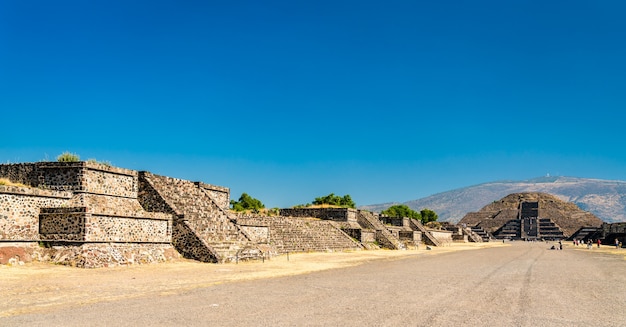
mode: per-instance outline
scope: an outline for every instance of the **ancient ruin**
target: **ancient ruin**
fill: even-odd
[[[301,208],[281,209],[279,215],[240,214],[229,211],[230,193],[229,188],[110,166],[94,162],[39,162],[0,165],[0,177],[11,182],[0,186],[0,264],[26,262],[35,260],[81,267],[100,267],[164,261],[180,257],[206,262],[217,263],[256,259],[265,260],[277,255],[293,252],[391,249],[398,250],[426,246],[439,246],[455,242],[481,242],[496,238],[523,239],[555,239],[595,237],[612,241],[625,236],[623,226],[603,225],[601,220],[571,203],[566,203],[551,195],[538,193],[512,194],[484,207],[481,211],[467,214],[458,225],[437,229],[428,229],[415,219],[390,217],[367,211],[347,208]]]
[[[114,167],[93,162],[38,162],[0,165],[0,178],[8,179],[13,184],[0,186],[0,263],[39,260],[81,267],[98,267],[163,261],[180,256],[204,262],[227,262],[251,259],[263,259],[288,252],[356,250],[385,248],[402,249],[419,246],[422,242],[435,246],[451,242],[453,233],[448,231],[429,231],[417,221],[408,219],[390,219],[371,212],[344,208],[304,209],[282,209],[279,216],[245,215],[235,214],[229,210],[230,192],[228,188]]]
[[[460,225],[470,227],[484,238],[538,240],[557,240],[571,238],[575,233],[582,239],[590,232],[595,232],[604,223],[594,215],[581,209],[573,203],[569,203],[549,194],[541,193],[515,193],[507,196],[484,207],[480,211],[468,213],[459,221]],[[588,230],[585,235],[579,233],[583,230]]]

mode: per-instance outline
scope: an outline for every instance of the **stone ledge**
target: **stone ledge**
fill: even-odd
[[[195,184],[202,188],[209,190],[222,192],[226,193],[230,193],[230,189],[228,187],[218,186],[210,184],[207,184],[203,182],[195,182]]]
[[[72,196],[72,192],[66,191],[49,190],[45,189],[29,187],[13,186],[8,186],[2,185],[0,188],[0,193],[5,194],[21,195],[41,197],[58,198],[70,199]]]
[[[121,175],[134,176],[138,175],[137,171],[128,169],[111,166],[103,164],[86,161],[80,161],[78,162],[39,162],[35,164],[38,169],[47,169],[70,168],[84,168],[92,170],[97,170]]]

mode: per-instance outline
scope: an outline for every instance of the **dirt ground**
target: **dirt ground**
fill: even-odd
[[[0,283],[2,290],[0,300],[0,317],[57,309],[61,307],[73,306],[147,296],[156,296],[176,293],[223,283],[302,274],[331,269],[343,268],[377,260],[389,260],[424,255],[433,255],[457,251],[470,250],[503,245],[500,243],[469,243],[446,246],[427,250],[423,247],[417,250],[395,251],[387,250],[315,253],[298,253],[279,256],[263,262],[257,261],[223,264],[209,264],[186,260],[156,264],[127,266],[111,268],[83,269],[40,263],[30,263],[23,266],[0,266]]]
[[[403,251],[369,251],[293,254],[262,262],[217,265],[185,261],[161,264],[89,270],[41,264],[0,268],[0,325],[16,326],[59,325],[117,325],[270,326],[321,326],[339,324],[350,326],[446,326],[460,324],[468,326],[626,326],[626,288],[626,250],[605,246],[591,250],[566,243],[564,251],[549,250],[549,244],[506,243],[494,242],[479,244],[454,244],[448,247]]]

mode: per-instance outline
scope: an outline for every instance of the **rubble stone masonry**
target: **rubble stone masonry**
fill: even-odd
[[[39,209],[43,207],[59,207],[65,205],[71,197],[71,193],[67,192],[61,192],[24,187],[10,186],[0,186],[0,240],[25,241],[39,240]]]
[[[32,163],[0,165],[0,178],[6,178],[15,183],[20,183],[28,186],[0,186],[0,247],[14,246],[16,242],[22,242],[24,248],[29,247],[28,243],[49,242],[46,251],[58,250],[68,255],[62,256],[52,253],[44,257],[55,262],[73,262],[80,266],[93,267],[135,262],[134,257],[151,257],[139,261],[161,260],[164,252],[170,254],[173,216],[166,212],[146,212],[138,201],[138,172],[90,162],[41,162]],[[114,249],[108,256],[101,254],[90,256],[94,249]],[[89,262],[77,263],[80,258],[72,259],[72,255],[91,258]],[[152,253],[158,248],[157,254]]]

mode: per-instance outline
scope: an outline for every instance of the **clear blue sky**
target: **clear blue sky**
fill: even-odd
[[[308,202],[327,193],[348,194],[360,205],[395,201],[402,202],[457,188],[496,180],[532,178],[548,174],[592,178],[626,180],[626,1],[589,1],[62,1],[9,0],[0,2],[0,159],[3,163],[53,160],[64,151],[76,152],[83,159],[95,158],[121,167],[229,187],[235,200],[244,191],[271,207],[285,207]]]

